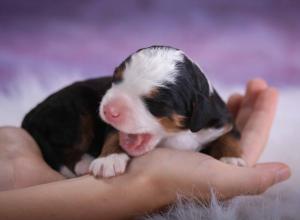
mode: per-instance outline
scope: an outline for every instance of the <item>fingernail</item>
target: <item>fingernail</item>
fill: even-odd
[[[289,168],[283,168],[278,171],[277,172],[277,176],[276,181],[277,183],[287,180],[290,176],[291,175],[290,170]]]

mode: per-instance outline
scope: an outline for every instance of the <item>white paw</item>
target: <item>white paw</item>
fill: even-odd
[[[91,163],[94,159],[95,158],[87,154],[84,154],[81,159],[81,160],[77,162],[74,168],[74,170],[77,176],[81,176],[89,173],[89,167]]]
[[[243,167],[247,166],[246,160],[245,162],[242,158],[236,157],[223,157],[219,159],[221,160],[219,161],[221,161],[228,164],[238,166]]]
[[[126,166],[129,159],[130,159],[128,155],[124,153],[119,153],[121,154],[112,154],[105,157],[99,158],[94,160],[91,164],[89,168],[89,170],[94,176],[99,177],[112,177],[125,172]]]

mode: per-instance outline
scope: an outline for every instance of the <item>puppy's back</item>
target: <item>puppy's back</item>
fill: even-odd
[[[75,164],[86,151],[92,155],[96,155],[100,152],[105,133],[106,125],[103,123],[98,115],[98,107],[101,100],[106,91],[111,85],[111,77],[105,77],[103,78],[97,78],[75,83],[60,90],[47,98],[28,113],[25,117],[22,123],[22,127],[30,133],[38,144],[46,161],[53,169],[58,170],[64,165],[73,170]]]

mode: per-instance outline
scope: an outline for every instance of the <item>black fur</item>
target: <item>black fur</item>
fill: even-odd
[[[157,88],[158,92],[156,92],[154,97],[143,97],[145,103],[150,112],[157,117],[170,117],[175,113],[186,117],[185,126],[181,129],[189,129],[193,132],[196,132],[204,128],[219,128],[227,124],[232,123],[232,118],[224,102],[215,90],[210,94],[208,81],[197,65],[196,65],[186,57],[185,57],[183,62],[178,62],[176,65],[177,71],[179,71],[175,84],[168,84],[163,87]]]
[[[112,83],[118,83],[122,82],[122,71],[125,69],[126,63],[130,62],[131,55],[117,67],[113,78],[108,77],[93,79],[75,83],[53,94],[27,114],[21,126],[31,134],[38,144],[47,163],[55,170],[59,170],[62,165],[66,165],[69,169],[74,170],[75,163],[79,160],[84,153],[88,153],[95,157],[99,155],[106,136],[110,132],[112,128],[102,121],[99,116],[98,111],[99,105],[106,91],[110,88]],[[156,117],[170,117],[175,113],[185,117],[186,119],[181,129],[190,129],[193,133],[202,129],[211,127],[218,128],[233,122],[225,104],[216,91],[211,94],[209,92],[209,84],[206,78],[197,65],[196,65],[186,57],[175,65],[179,73],[175,84],[169,84],[164,87],[159,88],[154,97],[142,97],[149,111]],[[160,48],[173,49],[169,47],[154,46],[154,48],[162,49]]]
[[[108,129],[108,125],[102,121],[98,115],[98,108],[102,97],[111,85],[111,77],[99,78],[75,83],[53,94],[27,114],[22,123],[22,127],[30,133],[39,145],[45,160],[54,170],[59,170],[62,165],[67,165],[72,171],[76,162],[80,159],[83,154],[87,152],[95,157],[99,155],[103,143]],[[88,123],[86,126],[82,123]]]

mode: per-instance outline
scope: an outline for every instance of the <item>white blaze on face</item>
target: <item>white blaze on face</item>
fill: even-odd
[[[125,68],[122,75],[122,81],[116,84],[113,84],[112,88],[106,93],[102,100],[100,108],[100,115],[105,121],[105,117],[103,111],[103,107],[113,101],[122,102],[126,103],[126,108],[124,108],[122,114],[126,115],[125,120],[121,123],[112,125],[123,134],[119,136],[123,138],[131,138],[134,142],[132,134],[143,134],[146,138],[145,133],[151,134],[151,138],[147,142],[144,147],[146,149],[140,149],[139,153],[131,152],[133,156],[144,153],[142,151],[148,151],[154,148],[165,134],[163,128],[156,118],[150,113],[143,102],[142,97],[148,95],[157,87],[164,87],[166,84],[175,83],[177,74],[176,65],[177,62],[182,62],[184,58],[182,51],[169,48],[153,47],[155,48],[146,48],[132,55],[130,61],[125,64]],[[136,140],[142,141],[138,136]]]
[[[128,92],[132,91],[135,95],[136,94],[140,96],[149,94],[153,88],[163,86],[167,83],[175,83],[176,78],[177,74],[176,65],[177,62],[183,61],[183,52],[178,50],[170,49],[166,48],[162,49],[149,48],[140,51],[132,55],[130,62],[126,64],[125,69],[123,75],[123,81],[119,85],[124,91]]]
[[[107,92],[103,98],[100,109],[101,117],[104,118],[103,111],[103,106],[113,100],[119,99],[124,101],[129,109],[131,114],[128,114],[128,122],[119,129],[129,133],[136,133],[154,130],[157,130],[157,121],[146,108],[141,96],[149,95],[154,88],[159,87],[163,87],[167,83],[175,83],[177,74],[176,65],[177,62],[183,61],[183,55],[182,51],[177,50],[170,48],[146,48],[132,55],[129,63],[126,64],[123,74],[123,78],[121,82],[117,84],[113,84],[111,89]]]

